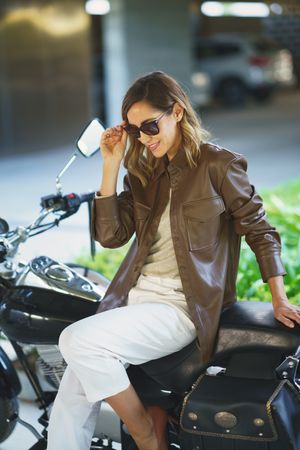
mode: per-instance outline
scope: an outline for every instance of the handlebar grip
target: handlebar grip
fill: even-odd
[[[67,194],[63,196],[60,194],[53,194],[46,196],[42,197],[41,202],[41,206],[44,208],[52,208],[56,211],[63,211],[75,213],[83,202],[88,202],[94,198],[95,192],[90,192],[88,193],[79,194],[71,193]]]
[[[94,198],[95,194],[94,192],[88,192],[90,193],[86,193],[80,194],[80,201],[81,203],[88,202]]]

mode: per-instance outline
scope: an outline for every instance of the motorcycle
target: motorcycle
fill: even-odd
[[[252,301],[239,301],[222,313],[213,356],[208,363],[203,364],[197,339],[176,353],[136,366],[127,366],[127,374],[146,408],[157,404],[168,412],[166,432],[169,450],[300,450],[300,330],[298,325],[291,329],[275,320],[271,304]],[[57,344],[59,336],[64,328],[75,321],[94,314],[110,282],[101,274],[82,266],[60,262],[46,256],[39,256],[26,263],[17,260],[18,247],[30,237],[47,231],[78,211],[81,204],[87,202],[91,221],[91,209],[94,193],[62,195],[61,176],[80,153],[88,158],[99,150],[99,138],[104,129],[98,119],[94,119],[85,129],[77,142],[77,150],[56,178],[56,193],[42,197],[40,213],[31,225],[10,230],[6,221],[0,218],[0,328],[13,347],[20,363],[36,395],[36,401],[42,412],[38,422],[44,427],[41,433],[33,426],[20,418],[18,397],[22,388],[19,378],[11,360],[0,346],[0,442],[5,441],[13,431],[16,423],[20,423],[33,433],[37,441],[29,450],[44,450],[47,445],[47,427],[52,404],[66,366]],[[91,449],[107,449],[138,450],[125,425],[103,400]],[[28,345],[37,355],[36,368],[32,368],[27,353]],[[42,375],[51,389],[42,388],[38,372]],[[91,254],[95,253],[95,245],[91,236]],[[54,220],[44,222],[50,216]]]

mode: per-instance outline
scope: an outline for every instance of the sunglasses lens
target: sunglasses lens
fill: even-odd
[[[159,129],[157,123],[154,121],[142,125],[140,129],[141,129],[142,132],[148,135],[155,135],[159,133]]]
[[[139,128],[133,125],[129,125],[131,124],[124,126],[125,131],[130,135],[134,136],[134,137],[138,138],[140,137],[140,133]]]

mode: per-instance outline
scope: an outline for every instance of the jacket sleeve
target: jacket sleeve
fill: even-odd
[[[119,195],[115,194],[110,196],[106,196],[100,197],[96,195],[93,201],[92,216],[92,237],[104,247],[115,248],[122,246],[128,242],[135,231],[135,227],[133,211],[133,200],[128,175],[125,175],[124,180],[124,189]]]
[[[250,184],[246,171],[247,169],[247,162],[245,158],[241,156],[236,158],[228,164],[221,186],[221,192],[227,209],[230,213],[234,224],[235,231],[240,235],[244,235],[247,243],[255,254],[260,270],[263,281],[266,282],[269,277],[286,274],[281,258],[281,242],[280,237],[275,228],[268,223],[262,201],[262,199],[255,190],[254,186]]]

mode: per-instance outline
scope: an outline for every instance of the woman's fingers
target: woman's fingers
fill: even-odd
[[[124,152],[126,147],[127,134],[121,125],[116,125],[116,126],[106,129],[101,136],[100,149],[103,158],[115,158],[119,160],[122,160],[124,156]]]
[[[101,141],[104,144],[113,144],[119,141],[121,137],[121,136],[120,132],[113,128],[109,128],[111,129],[108,129],[102,134]]]
[[[121,126],[114,126],[116,127],[108,128],[102,135],[102,136],[104,139],[108,139],[120,137],[122,136],[123,130]]]
[[[294,322],[286,317],[282,315],[282,316],[277,317],[277,321],[278,320],[284,324],[285,325],[291,328],[295,327],[294,326]]]
[[[287,326],[292,328],[295,324],[295,322],[300,325],[300,308],[293,305],[289,305],[291,306],[284,306],[280,308],[277,310],[275,315],[276,319],[280,321],[286,325]]]

